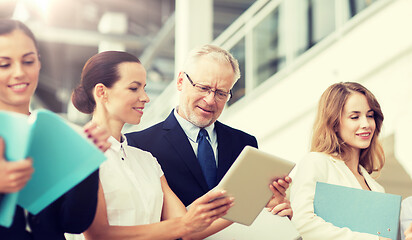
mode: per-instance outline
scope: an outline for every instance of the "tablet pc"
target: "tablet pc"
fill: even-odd
[[[214,190],[227,190],[227,195],[235,198],[234,206],[229,209],[227,214],[221,218],[247,225],[251,225],[256,218],[272,197],[272,193],[268,186],[276,179],[284,177],[288,175],[295,165],[295,163],[261,151],[251,146],[246,146]]]

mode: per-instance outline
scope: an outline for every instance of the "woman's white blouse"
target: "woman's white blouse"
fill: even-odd
[[[376,240],[380,238],[376,235],[354,232],[346,228],[337,227],[330,223],[326,222],[320,217],[314,214],[313,202],[315,193],[316,182],[322,182],[360,189],[362,188],[355,176],[343,161],[334,158],[324,153],[311,152],[304,157],[296,166],[296,171],[291,186],[291,204],[294,215],[292,221],[302,236],[304,240],[367,240],[371,239]],[[373,179],[362,166],[360,166],[361,172],[371,190],[378,192],[384,192],[384,188]],[[350,202],[347,204],[355,204]]]
[[[161,186],[160,177],[164,175],[157,161],[150,153],[134,147],[128,146],[125,136],[121,137],[125,140],[121,143],[111,136],[108,141],[113,145],[105,153],[107,159],[100,167],[100,181],[102,185],[106,203],[108,220],[110,225],[127,226],[147,224],[160,222],[163,203],[163,192]]]

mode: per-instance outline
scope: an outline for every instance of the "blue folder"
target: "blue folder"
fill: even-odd
[[[347,227],[353,231],[372,234],[397,240],[399,233],[399,220],[400,214],[401,196],[364,190],[329,184],[321,182],[317,182],[314,202],[314,213],[327,221],[338,227]]]
[[[15,209],[16,203],[33,214],[38,213],[97,169],[106,158],[102,152],[83,136],[78,133],[71,127],[59,116],[47,110],[36,110],[29,117],[25,115],[15,113],[0,111],[0,135],[5,141],[6,147],[5,152],[5,156],[8,161],[13,161],[31,157],[33,161],[34,172],[31,179],[21,191],[17,193],[9,194],[4,195],[0,203],[0,224],[4,226],[9,227],[13,218]]]

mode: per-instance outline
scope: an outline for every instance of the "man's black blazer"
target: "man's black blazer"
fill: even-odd
[[[174,192],[186,206],[190,204],[196,199],[208,192],[208,187],[197,159],[192,147],[186,135],[180,125],[177,121],[172,110],[172,112],[165,121],[159,123],[145,130],[126,134],[128,144],[149,152],[156,158],[161,166],[169,185]],[[255,137],[239,130],[235,129],[216,121],[215,126],[217,135],[218,149],[218,161],[217,178],[219,182],[246,145],[257,147],[257,141]]]
[[[97,170],[84,180],[43,210],[36,215],[29,214],[28,219],[32,232],[30,233],[26,231],[26,220],[23,209],[17,206],[13,222],[10,228],[0,227],[0,240],[65,240],[64,233],[83,233],[91,224],[95,215],[97,204],[97,195],[99,180],[99,171]]]

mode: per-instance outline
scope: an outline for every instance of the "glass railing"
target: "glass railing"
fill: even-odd
[[[376,2],[381,0],[258,0],[212,43],[229,50],[240,63],[241,77],[233,88],[233,97],[227,104],[231,105],[292,63],[303,54],[329,36],[341,29],[351,19]]]
[[[264,91],[283,79],[286,74],[292,72],[307,61],[312,59],[332,43],[340,38],[344,32],[357,25],[387,3],[394,0],[258,0],[211,43],[229,50],[239,62],[241,73],[241,77],[233,87],[233,97],[228,103],[229,108],[245,96],[255,92]],[[164,119],[170,112],[178,98],[175,83],[171,83],[159,97],[151,103],[150,111],[146,111],[144,119],[138,128],[143,129]],[[126,126],[125,131],[131,131],[132,127]]]

